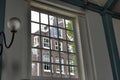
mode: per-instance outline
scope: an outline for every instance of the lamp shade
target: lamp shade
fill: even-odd
[[[10,18],[7,24],[8,28],[12,31],[16,31],[20,28],[21,24],[21,23],[20,19],[16,17],[11,17],[13,18]]]

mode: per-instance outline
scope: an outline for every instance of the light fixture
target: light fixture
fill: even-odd
[[[0,38],[4,38],[2,39],[4,43],[6,48],[10,48],[13,42],[15,34],[20,27],[21,26],[21,22],[19,18],[15,17],[11,17],[13,18],[10,18],[7,24],[7,25],[10,30],[12,34],[12,38],[9,44],[10,45],[7,45],[6,40],[5,33],[4,32],[0,32],[0,36],[3,36]],[[2,55],[3,49],[3,44],[0,44],[1,49],[0,52],[0,57]]]

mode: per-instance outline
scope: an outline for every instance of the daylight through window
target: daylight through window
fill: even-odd
[[[69,18],[65,17],[66,18],[56,15],[52,15],[48,13],[41,12],[36,10],[31,10],[31,46],[32,62],[31,64],[32,68],[31,73],[33,77],[44,77],[61,78],[66,78],[74,80],[78,80],[78,72],[77,68],[78,68],[76,60],[75,42],[74,37],[73,24],[74,24],[72,19],[68,17]]]

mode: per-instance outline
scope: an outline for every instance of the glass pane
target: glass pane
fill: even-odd
[[[41,23],[48,24],[48,15],[43,13],[41,13]]]
[[[65,23],[63,18],[58,18],[58,27],[66,28],[65,27]]]
[[[58,63],[59,61],[56,61],[56,58],[58,58],[57,60],[58,60],[60,55],[59,56],[59,52],[55,51],[51,51],[51,55],[53,58],[52,64],[53,63]]]
[[[70,78],[78,78],[78,71],[77,67],[71,66],[69,66],[70,76]]]
[[[65,20],[66,25],[66,29],[71,30],[73,30],[73,24],[71,20]]]
[[[45,36],[49,36],[49,26],[41,24],[41,35]]]
[[[33,48],[31,49],[32,53],[32,61],[36,61],[40,60],[40,50],[38,49]]]
[[[57,38],[58,36],[58,32],[57,28],[53,27],[50,27],[50,37],[52,37]]]
[[[77,65],[76,62],[76,55],[74,54],[69,54],[69,65]]]
[[[59,38],[63,38],[63,33],[66,33],[62,31],[64,30],[62,29],[58,29],[58,32]]]
[[[50,62],[50,54],[49,50],[42,50],[42,61],[45,62]]]
[[[39,76],[39,70],[40,72],[39,67],[39,63],[32,63],[32,76]]]
[[[56,65],[56,73],[60,73],[60,65]]]
[[[67,37],[67,40],[72,41],[74,41],[74,38],[73,31],[68,31],[67,29],[67,35],[66,33]]]
[[[69,78],[68,66],[63,66],[64,68],[64,73],[62,73],[62,78]],[[74,79],[73,78],[73,80],[74,80]]]
[[[67,42],[65,41],[60,41],[61,44],[62,42],[60,51],[65,51],[66,53],[67,49]]]
[[[32,47],[38,47],[39,49],[40,45],[40,37],[35,35],[32,35],[31,38],[31,43]]]
[[[39,25],[39,24],[31,22],[31,33],[34,34],[40,34]]]
[[[43,77],[51,77],[51,71],[52,67],[51,64],[47,63],[43,63],[43,67],[42,72]]]
[[[50,40],[48,37],[41,37],[42,39],[42,47],[45,49],[50,49],[50,43],[51,45]]]
[[[66,53],[61,52],[60,55],[63,60],[61,60],[61,64],[67,64],[68,66],[68,54]]]
[[[51,14],[49,17],[50,25],[57,26],[57,18],[55,16],[51,16]]]
[[[52,49],[58,51],[59,51],[59,45],[58,40],[54,39],[52,39]]]
[[[64,76],[65,72],[65,66],[63,65],[61,65],[61,74],[63,74]]]
[[[37,22],[39,22],[39,12],[33,11],[31,11],[31,20]]]
[[[72,42],[68,42],[68,52],[75,53],[75,44]]]
[[[59,78],[57,77],[61,78],[60,69],[60,65],[53,65],[53,71],[54,69],[53,76],[54,78]],[[57,80],[58,79],[56,79],[56,80]]]
[[[55,59],[55,63],[60,64],[60,59],[58,55]]]

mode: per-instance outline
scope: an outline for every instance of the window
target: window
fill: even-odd
[[[63,75],[64,73],[64,66],[61,66],[60,64],[59,58],[57,56],[55,59],[56,64],[57,62],[56,69],[56,73],[60,73],[60,71]],[[65,59],[61,58],[61,64],[64,64],[64,60]],[[61,70],[60,68],[61,67]]]
[[[58,31],[59,35],[59,38],[62,38],[62,33],[63,35],[62,30],[63,29],[59,29]]]
[[[62,42],[58,43],[58,41],[55,41],[55,50],[59,50],[62,51],[63,49]]]
[[[50,48],[49,39],[50,38],[43,37],[43,48],[45,48],[49,49]]]
[[[32,52],[32,65],[32,76],[35,77],[40,77],[55,78],[59,78],[59,79],[63,78],[75,80],[78,80],[78,74],[77,70],[78,66],[76,60],[76,52],[75,45],[73,25],[74,23],[74,19],[70,17],[57,14],[58,13],[53,13],[48,11],[48,12],[40,10],[39,9],[37,10],[33,8],[31,11],[31,44],[36,44],[40,47],[31,46]],[[32,38],[33,36],[34,38],[33,40]],[[35,59],[34,57],[35,54]]]
[[[39,37],[40,36],[34,36],[34,47],[38,47],[40,43],[39,44],[40,41],[38,40],[40,40]]]
[[[50,64],[46,63],[44,63],[44,71],[49,72],[50,72],[51,68]],[[43,58],[43,62],[50,62],[50,55],[48,54],[45,55],[44,53]]]

